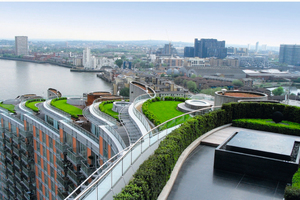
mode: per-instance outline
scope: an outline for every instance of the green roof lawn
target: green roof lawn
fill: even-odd
[[[168,120],[183,114],[185,113],[178,110],[177,111],[177,106],[179,103],[183,103],[180,101],[156,101],[158,102],[153,102],[149,104],[149,111],[151,111],[162,123]],[[173,125],[169,124],[168,127],[183,123],[186,120],[190,118],[192,118],[188,115],[186,116],[184,116],[181,120],[181,118],[174,124]],[[173,122],[168,122],[171,123]]]
[[[78,118],[78,115],[82,115],[82,110],[74,106],[67,103],[67,99],[63,99],[54,101],[52,99],[52,105],[61,110],[62,110],[67,113],[71,115],[76,117],[77,116]]]
[[[42,101],[38,101],[26,102],[25,106],[26,104],[26,108],[27,107],[33,110],[33,111],[38,112],[39,110],[37,106],[36,108],[36,104],[46,101],[44,100]]]
[[[106,103],[103,107],[103,109],[101,111],[115,118],[115,119],[119,119],[118,118],[119,113],[112,111],[113,105],[113,103]]]
[[[0,106],[1,107],[9,111],[14,113],[15,111],[14,110],[15,106],[11,104],[3,104],[1,101]]]

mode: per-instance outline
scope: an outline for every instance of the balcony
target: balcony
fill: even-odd
[[[4,151],[4,149],[5,149],[3,145],[4,144],[0,144],[0,151],[3,155]]]
[[[26,180],[24,180],[20,183],[24,184],[22,185],[25,186],[26,189],[29,190],[31,189],[30,185],[32,185]]]
[[[83,160],[83,157],[77,154],[70,149],[68,149],[67,154],[67,156],[71,162],[75,165],[77,165],[81,163],[81,160]]]
[[[61,160],[57,159],[56,162],[57,166],[60,170],[64,170],[64,164]]]
[[[21,193],[22,193],[23,189],[23,187],[19,184],[21,183],[17,182],[16,185],[17,190]]]
[[[13,133],[11,132],[7,129],[5,129],[5,136],[9,138],[13,137]]]
[[[9,189],[9,194],[10,196],[14,196],[15,194],[13,187],[10,186]]]
[[[19,170],[20,168],[21,165],[19,160],[15,159],[14,160],[14,164]]]
[[[6,157],[11,163],[13,160],[11,154],[7,153],[6,152]]]
[[[33,172],[32,171],[27,169],[28,168],[23,167],[22,170],[23,174],[27,176],[25,177],[30,177],[30,176]]]
[[[4,194],[5,199],[8,199],[8,193],[6,189],[3,189],[2,192],[3,196]]]
[[[25,152],[30,150],[31,146],[30,148],[30,145],[23,143],[21,143],[21,149],[25,151]]]
[[[30,131],[19,131],[19,134],[25,138],[30,137],[34,136],[33,135]]]
[[[66,144],[59,142],[61,141],[56,141],[55,144],[56,149],[60,151],[62,153],[66,152],[68,147]]]
[[[9,174],[8,174],[7,178],[10,183],[14,184],[15,180],[13,176]]]
[[[30,200],[30,194],[29,194],[25,192],[24,195],[24,199],[29,200]]]
[[[60,176],[62,175],[57,174],[57,180],[60,184],[61,185],[64,187],[66,187],[68,182],[68,178],[64,177]]]
[[[86,161],[81,161],[81,170],[82,170],[84,175],[87,177],[91,175],[95,170],[95,167],[88,164],[87,163]]]
[[[57,193],[59,198],[62,200],[63,200],[67,197],[67,193],[65,191],[64,192],[62,188],[58,188],[57,192],[58,191],[58,193]]]
[[[6,146],[7,150],[11,151],[12,149],[12,144],[10,143],[6,143]]]
[[[16,148],[18,147],[13,146],[13,153],[18,156],[19,156],[19,153],[20,149]]]
[[[79,185],[80,181],[81,181],[82,175],[78,172],[76,172],[72,170],[69,168],[68,169],[68,177],[70,177],[70,180],[77,185]]]
[[[21,176],[19,172],[15,171],[15,177],[19,180],[17,181],[21,181]]]
[[[21,194],[19,192],[17,195],[17,199],[23,199]]]
[[[23,155],[21,158],[25,165],[26,165],[34,161],[32,158],[28,157],[28,155]]]
[[[19,144],[20,142],[20,138],[14,135],[13,139],[12,139],[15,144]]]
[[[7,168],[11,173],[15,173],[14,172],[13,168],[11,164],[7,163]]]

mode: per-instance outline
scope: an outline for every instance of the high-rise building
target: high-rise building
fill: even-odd
[[[259,49],[259,42],[256,42],[256,47],[255,52],[258,53]]]
[[[83,51],[83,66],[86,68],[90,68],[90,61],[91,59],[90,50],[88,47],[84,50]]]
[[[194,57],[204,58],[211,57],[216,57],[222,59],[226,57],[227,55],[227,48],[225,48],[225,41],[219,41],[216,39],[200,39],[202,40],[195,39],[194,48]]]
[[[300,45],[280,45],[279,60],[280,63],[285,63],[291,65],[295,65],[299,66],[300,64]]]
[[[194,47],[185,47],[184,50],[184,57],[194,57]]]
[[[15,36],[15,53],[17,56],[22,55],[28,55],[28,37],[26,36]]]
[[[170,42],[169,44],[165,44],[165,45],[163,48],[159,48],[156,53],[157,56],[170,56],[174,55],[173,56],[177,55],[177,51]]]

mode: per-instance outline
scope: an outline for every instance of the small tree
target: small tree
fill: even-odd
[[[129,88],[127,87],[125,87],[120,90],[120,95],[123,96],[129,97]]]
[[[272,92],[274,96],[279,96],[283,94],[284,92],[284,91],[283,87],[279,87],[275,89],[272,91]]]
[[[191,78],[196,78],[197,77],[194,73],[193,75],[192,73]]]
[[[117,65],[120,69],[123,63],[123,60],[121,59],[117,59],[115,62],[116,66]]]
[[[196,84],[194,81],[188,81],[187,84],[187,88],[191,91],[193,91],[197,89],[197,85]]]
[[[240,80],[233,80],[232,84],[235,86],[240,87],[244,85],[242,81]]]

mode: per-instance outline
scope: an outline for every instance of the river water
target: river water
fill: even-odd
[[[96,91],[107,91],[112,92],[112,84],[108,83],[97,77],[96,78],[96,73],[92,73],[82,72],[81,73],[75,72],[70,72],[70,68],[67,68],[49,64],[41,64],[26,62],[6,60],[0,60],[0,100],[4,100],[16,98],[18,96],[24,94],[36,94],[47,98],[47,88],[53,88],[59,90],[63,96],[81,96],[85,93]]]

